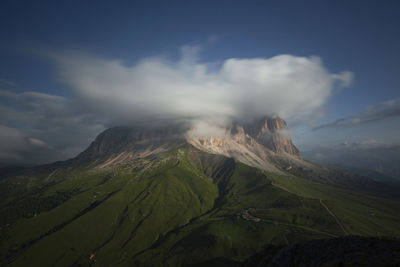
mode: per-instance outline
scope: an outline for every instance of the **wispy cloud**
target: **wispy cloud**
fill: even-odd
[[[74,156],[85,148],[94,136],[104,129],[104,123],[99,117],[89,113],[75,102],[63,97],[47,94],[35,92],[30,92],[16,93],[6,90],[0,90],[0,162],[5,163],[42,163],[65,159]]]
[[[17,85],[16,83],[10,80],[6,79],[0,79],[0,86],[12,87],[16,87]]]
[[[22,161],[24,157],[23,154],[31,152],[35,150],[37,151],[50,148],[50,146],[43,141],[39,139],[34,138],[30,138],[29,136],[19,129],[7,127],[0,124],[0,161]]]
[[[343,118],[341,118],[333,122],[325,124],[319,125],[313,129],[316,130],[327,128],[338,127],[350,127],[358,125],[372,123],[385,120],[391,118],[400,116],[400,100],[391,100],[380,104],[372,106],[361,112],[357,114]]]

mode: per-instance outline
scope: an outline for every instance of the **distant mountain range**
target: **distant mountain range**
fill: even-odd
[[[391,238],[400,236],[400,188],[398,184],[382,179],[372,179],[363,175],[334,168],[320,166],[304,160],[292,142],[286,122],[278,117],[263,117],[248,124],[203,122],[200,130],[195,124],[179,120],[112,128],[98,135],[88,148],[73,159],[35,167],[6,170],[0,180],[0,265],[21,266],[198,266],[206,265],[229,266],[248,262],[249,257],[258,252],[266,245],[281,247],[316,239],[329,239],[348,235],[375,236]]]
[[[400,180],[400,145],[382,145],[368,146],[358,143],[351,144],[344,144],[333,147],[319,147],[303,153],[304,157],[313,162],[326,165],[335,165],[342,166],[349,170],[351,169],[357,172],[361,171],[362,169],[371,171],[368,174],[379,173],[385,176]]]

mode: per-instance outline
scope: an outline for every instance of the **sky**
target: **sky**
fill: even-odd
[[[395,1],[220,1],[41,1],[4,0],[0,5],[0,163],[13,164],[37,164],[70,158],[82,151],[101,131],[109,127],[152,119],[182,117],[219,117],[249,120],[264,115],[279,115],[287,121],[292,131],[292,138],[301,151],[315,151],[314,156],[328,148],[345,148],[352,144],[391,147],[400,144],[400,78],[398,74],[400,58],[400,4]]]

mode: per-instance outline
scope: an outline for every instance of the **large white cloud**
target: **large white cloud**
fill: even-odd
[[[291,121],[298,119],[305,120],[313,120],[320,114],[325,103],[336,87],[349,85],[351,74],[347,72],[336,74],[330,73],[317,57],[310,58],[282,55],[267,59],[263,58],[243,59],[233,58],[220,62],[202,62],[198,60],[198,47],[184,46],[182,50],[182,57],[175,62],[162,57],[147,58],[133,65],[126,65],[122,61],[96,57],[78,53],[53,53],[49,55],[55,60],[62,79],[70,85],[76,93],[75,97],[70,98],[35,92],[16,93],[11,90],[0,90],[0,151],[0,162],[42,163],[65,159],[74,156],[85,148],[95,136],[105,128],[132,122],[168,118],[197,117],[192,120],[194,127],[200,128],[198,134],[210,133],[221,134],[213,126],[229,122],[232,117],[244,120],[265,115],[279,115]],[[205,123],[202,117],[210,117]]]
[[[352,76],[350,72],[335,74],[329,72],[323,65],[320,59],[315,57],[300,57],[289,55],[281,55],[270,58],[258,58],[246,59],[232,58],[226,60],[216,68],[212,62],[198,62],[197,57],[197,48],[183,47],[181,59],[174,62],[160,57],[144,59],[132,66],[125,65],[122,61],[101,58],[73,53],[66,53],[53,56],[58,62],[60,74],[66,82],[72,86],[89,107],[108,115],[112,114],[115,118],[132,120],[154,118],[192,116],[228,116],[242,119],[265,115],[278,115],[288,119],[295,118],[307,119],[315,118],[332,93],[336,86],[349,86]]]

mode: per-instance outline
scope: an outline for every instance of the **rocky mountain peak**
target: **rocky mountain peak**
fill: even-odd
[[[274,166],[269,162],[268,158],[277,154],[283,156],[287,155],[296,157],[300,159],[299,152],[292,142],[286,122],[282,119],[278,117],[274,118],[265,117],[250,124],[243,126],[236,123],[226,126],[219,125],[216,132],[198,133],[192,136],[191,131],[195,130],[188,121],[171,121],[160,123],[152,123],[137,125],[130,127],[115,127],[106,130],[95,139],[88,148],[73,160],[78,163],[89,162],[94,160],[100,162],[106,162],[106,164],[117,164],[140,158],[165,152],[188,143],[204,151],[215,154],[219,154],[235,158],[249,165],[269,170],[278,172]]]
[[[246,132],[259,143],[271,150],[277,153],[281,153],[284,152],[292,155],[299,156],[300,154],[299,150],[296,148],[292,142],[289,129],[286,122],[282,118],[278,117],[268,117],[266,116],[257,120],[252,123],[246,125],[245,128]]]
[[[155,153],[157,153],[168,150],[183,144],[185,141],[185,133],[188,129],[188,125],[186,123],[182,123],[170,122],[172,123],[158,125],[148,124],[138,125],[131,127],[116,127],[110,128],[99,134],[89,147],[75,158],[77,161],[84,162],[99,159],[112,157],[119,154],[121,161],[133,158],[141,157]]]
[[[255,138],[259,138],[261,136],[266,132],[275,133],[280,131],[281,130],[288,130],[288,127],[286,123],[282,118],[278,117],[271,117],[265,116],[263,117],[255,120],[251,123],[247,124],[245,127],[247,133],[251,136]]]

